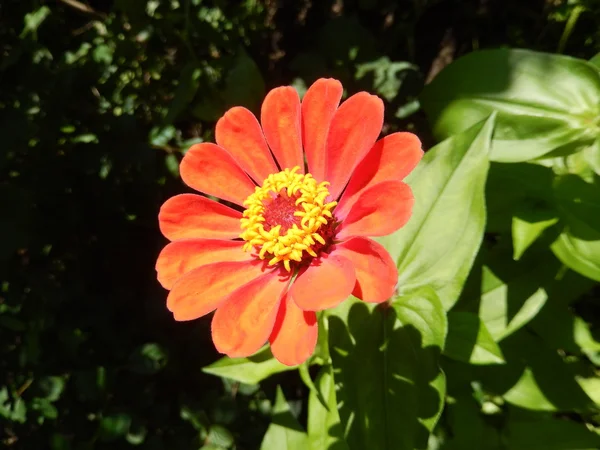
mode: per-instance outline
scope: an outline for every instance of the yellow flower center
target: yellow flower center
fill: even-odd
[[[328,245],[333,233],[334,223],[332,211],[338,202],[325,202],[329,195],[328,182],[317,183],[311,174],[298,174],[299,166],[269,176],[244,202],[245,209],[241,223],[242,232],[240,237],[245,240],[244,251],[256,250],[260,259],[269,259],[269,266],[282,262],[287,271],[291,271],[291,262],[301,263],[307,256],[317,257],[319,251]]]

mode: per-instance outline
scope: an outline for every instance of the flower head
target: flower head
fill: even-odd
[[[262,105],[261,124],[249,110],[234,106],[216,124],[216,144],[203,143],[192,146],[182,160],[180,170],[183,181],[193,189],[228,202],[231,206],[194,194],[180,194],[166,201],[159,214],[160,231],[171,241],[160,253],[156,266],[160,283],[169,291],[167,306],[177,320],[193,320],[216,310],[212,322],[212,336],[217,350],[233,357],[250,356],[269,340],[274,357],[286,365],[300,364],[313,353],[318,333],[315,312],[336,306],[351,294],[367,302],[383,302],[392,296],[397,280],[397,266],[383,247],[367,237],[390,234],[404,225],[410,217],[413,201],[412,191],[402,180],[418,163],[423,154],[419,139],[411,133],[394,133],[377,141],[383,122],[383,102],[377,97],[363,92],[353,95],[340,105],[342,86],[336,79],[320,79],[309,88],[302,102],[293,87],[280,87],[269,92]]]

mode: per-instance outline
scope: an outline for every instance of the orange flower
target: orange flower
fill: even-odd
[[[180,170],[183,181],[193,189],[236,205],[231,207],[196,194],[180,194],[166,201],[159,213],[160,230],[171,242],[160,253],[156,267],[160,283],[169,291],[167,306],[177,321],[193,320],[216,310],[212,322],[212,337],[217,350],[232,357],[250,356],[269,341],[274,356],[285,365],[299,365],[313,353],[318,333],[315,311],[334,307],[352,294],[366,302],[383,302],[392,296],[397,280],[396,265],[384,247],[365,236],[384,236],[402,227],[410,217],[413,201],[411,189],[401,181],[418,163],[423,154],[419,139],[411,133],[395,133],[376,141],[382,129],[384,108],[381,99],[364,91],[352,96],[339,105],[343,86],[335,79],[320,79],[309,88],[302,102],[293,87],[280,87],[269,92],[262,105],[261,124],[249,110],[238,106],[228,110],[216,125],[216,144],[203,143],[192,146],[181,161]]]

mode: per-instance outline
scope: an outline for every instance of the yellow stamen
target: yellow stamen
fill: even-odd
[[[240,222],[242,230],[240,237],[246,241],[243,247],[245,251],[258,251],[259,259],[269,259],[268,265],[274,265],[282,261],[284,268],[288,271],[292,270],[291,261],[302,262],[303,252],[313,257],[318,256],[312,247],[318,243],[325,246],[326,242],[319,232],[320,228],[333,219],[332,211],[338,202],[325,203],[325,199],[329,196],[328,182],[317,183],[311,174],[298,174],[299,166],[269,175],[261,187],[256,187],[254,192],[244,202],[245,210]],[[283,233],[281,225],[268,224],[265,230],[265,212],[268,207],[268,203],[278,196],[297,197],[294,203],[297,209],[292,215],[297,218],[296,222]]]

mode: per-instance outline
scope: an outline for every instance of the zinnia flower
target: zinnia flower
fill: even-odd
[[[227,205],[196,194],[181,194],[166,200],[159,213],[160,230],[171,242],[160,253],[156,267],[160,283],[168,290],[167,307],[178,321],[194,320],[216,310],[212,320],[212,337],[217,350],[232,357],[250,356],[269,340],[274,357],[287,366],[300,364],[313,354],[318,332],[315,311],[332,308],[352,294],[366,302],[382,302],[392,297],[397,281],[397,269],[394,261],[381,245],[366,237],[390,234],[404,225],[410,217],[413,201],[411,189],[401,181],[418,163],[423,154],[420,141],[412,133],[394,133],[377,141],[383,124],[384,105],[381,99],[365,92],[355,94],[339,105],[343,90],[340,81],[321,78],[309,88],[302,102],[293,87],[279,87],[269,92],[262,105],[260,123],[249,110],[239,107],[229,109],[216,125],[216,144],[203,143],[192,146],[181,161],[180,170],[183,181],[193,189],[223,200]]]

